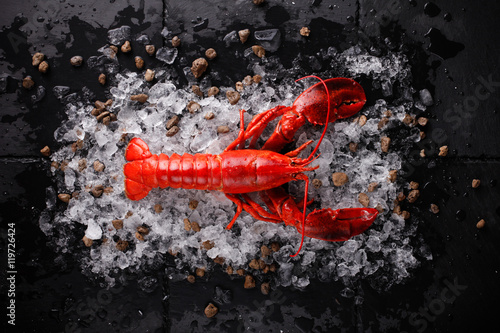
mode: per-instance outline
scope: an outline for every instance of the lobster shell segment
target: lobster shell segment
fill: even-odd
[[[335,120],[349,117],[359,112],[366,102],[366,96],[362,87],[356,81],[346,78],[333,78],[324,81],[328,88],[331,106],[331,111],[328,122],[334,122]],[[319,82],[306,90],[295,100],[292,107],[294,111],[306,117],[309,122],[316,125],[321,125],[325,124],[328,108],[328,98],[323,83]]]

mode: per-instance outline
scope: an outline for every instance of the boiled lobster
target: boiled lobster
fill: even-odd
[[[125,195],[132,200],[139,200],[145,197],[152,188],[178,188],[221,191],[237,205],[236,213],[226,229],[230,229],[243,209],[256,219],[276,223],[283,223],[296,227],[302,235],[302,241],[296,255],[300,252],[305,236],[330,241],[343,241],[363,232],[372,224],[378,213],[376,209],[371,208],[323,209],[314,211],[306,216],[307,198],[309,179],[304,173],[319,168],[307,166],[315,159],[315,154],[326,132],[328,123],[356,114],[364,106],[366,99],[362,87],[354,80],[343,78],[333,78],[317,83],[302,93],[290,107],[278,106],[255,116],[245,130],[244,125],[244,110],[240,110],[240,129],[238,137],[220,155],[202,154],[172,154],[169,158],[166,154],[153,155],[144,141],[136,137],[130,141],[126,150],[125,157],[129,163],[124,164],[125,184]],[[300,152],[313,142],[309,141],[293,151],[283,154],[278,153],[287,143],[292,142],[295,132],[307,122],[315,124],[325,125],[321,138],[308,158],[302,159],[296,157]],[[294,180],[304,180],[306,185],[302,213],[292,196],[288,195],[281,185]],[[259,137],[270,121],[281,116],[276,129],[260,150],[254,148]],[[258,192],[269,210],[265,209],[248,196],[249,192]],[[248,149],[244,149],[247,139],[251,139]]]

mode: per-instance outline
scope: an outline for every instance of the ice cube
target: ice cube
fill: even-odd
[[[226,47],[230,47],[230,44],[239,42],[239,38],[238,33],[234,30],[224,36],[223,41],[225,42],[226,46]]]
[[[125,25],[118,28],[114,29],[108,31],[108,42],[114,45],[119,45],[123,44],[126,40],[130,40],[131,32],[131,27]]]
[[[87,228],[85,232],[85,236],[90,239],[95,240],[101,239],[102,235],[102,230],[100,226],[93,220],[89,220],[87,226]]]
[[[178,49],[176,48],[163,47],[159,49],[158,49],[156,53],[156,58],[159,60],[164,62],[168,64],[172,64],[175,60],[178,54]]]
[[[70,89],[68,86],[54,86],[52,91],[56,97],[56,98],[61,99],[66,95],[69,93]]]
[[[276,52],[280,46],[281,42],[281,34],[279,29],[268,29],[266,30],[255,31],[254,35],[259,44],[267,51],[272,52]]]
[[[38,86],[34,95],[31,96],[32,103],[36,103],[40,101],[45,97],[46,91],[45,87],[43,86]]]
[[[420,99],[423,105],[424,104],[425,106],[429,106],[433,105],[433,99],[431,94],[428,89],[423,89],[419,91],[419,93]]]

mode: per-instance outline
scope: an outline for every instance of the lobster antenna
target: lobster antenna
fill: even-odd
[[[315,78],[321,81],[326,90],[328,107],[327,112],[327,116],[325,126],[322,134],[316,146],[310,155],[305,161],[310,162],[313,158],[326,133],[330,112],[331,107],[330,96],[328,88],[324,80],[317,76],[311,75],[309,76],[303,77],[295,81],[296,82],[303,79],[308,78]],[[305,223],[307,204],[307,200],[309,183],[309,179],[306,178],[305,190],[303,210],[302,223],[301,242],[299,248],[295,254],[289,256],[293,257],[297,256],[300,252],[303,245],[305,234]]]
[[[331,103],[329,91],[327,85],[325,81],[319,77],[314,75],[309,75],[296,80],[296,82],[308,78],[315,78],[319,80],[323,85],[326,91],[327,97],[327,114],[325,126],[321,136],[317,144],[313,150],[310,155],[305,161],[309,161],[311,159],[318,149],[325,135],[327,130],[329,117],[331,108]]]

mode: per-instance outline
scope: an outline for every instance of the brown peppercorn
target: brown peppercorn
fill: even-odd
[[[438,155],[441,157],[447,156],[448,152],[448,146],[442,146],[441,148],[440,146],[440,151]]]
[[[101,73],[98,78],[98,82],[102,85],[105,85],[106,83],[106,75],[102,73]]]
[[[39,67],[39,71],[42,73],[46,73],[48,71],[49,67],[49,65],[47,61],[44,61],[40,63]]]
[[[415,118],[408,114],[405,114],[405,116],[402,121],[405,124],[409,126],[410,125],[415,123]]]
[[[391,182],[395,182],[397,179],[397,170],[390,170],[389,173],[388,181]]]
[[[401,215],[402,213],[401,207],[398,205],[394,207],[393,212],[398,215]]]
[[[200,110],[201,108],[200,104],[194,101],[189,101],[186,107],[186,108],[189,112],[189,113],[193,114]]]
[[[202,97],[203,97],[203,93],[198,85],[192,85],[192,90],[197,96]]]
[[[138,239],[140,241],[144,241],[144,237],[141,233],[137,232],[135,232],[135,236],[137,240]]]
[[[47,157],[50,156],[51,152],[50,148],[47,146],[43,147],[40,151],[40,152],[42,155]]]
[[[115,229],[118,230],[123,228],[123,220],[119,219],[114,219],[116,220],[112,220],[112,224]]]
[[[265,0],[253,0],[253,3],[256,5],[261,5],[265,3]]]
[[[22,84],[23,88],[27,89],[28,90],[32,89],[35,83],[32,78],[31,76],[26,76],[23,80]]]
[[[97,198],[101,197],[104,191],[104,186],[100,185],[97,185],[93,187],[90,192],[96,198]]]
[[[237,269],[237,271],[236,271],[239,276],[243,276],[245,274],[245,270],[240,268],[241,269]]]
[[[418,198],[420,194],[419,190],[412,190],[408,195],[407,199],[409,203],[414,203]]]
[[[177,47],[180,46],[181,41],[179,37],[178,36],[174,36],[172,39],[171,43],[173,47]]]
[[[239,81],[237,83],[236,81],[235,87],[237,91],[242,92],[244,90],[243,83]]]
[[[155,51],[155,46],[153,45],[146,45],[145,48],[146,52],[150,55],[154,55],[154,54],[156,50]]]
[[[485,220],[483,219],[481,219],[481,220],[477,222],[476,227],[477,229],[481,229],[484,228],[485,224]]]
[[[149,69],[147,69],[145,73],[145,80],[148,82],[150,82],[154,80],[155,76],[155,72],[153,70]]]
[[[417,121],[420,126],[426,126],[428,122],[428,118],[424,117],[419,117]]]
[[[149,227],[145,226],[146,225],[141,225],[136,228],[137,232],[138,232],[143,235],[148,235],[150,231]]]
[[[133,212],[131,211],[127,211],[126,216],[125,214],[125,218],[129,218],[129,217],[133,216]]]
[[[81,159],[80,161],[79,159],[78,166],[78,170],[79,172],[83,172],[87,167],[87,160],[85,159]]]
[[[422,158],[426,156],[425,151],[423,148],[420,152],[420,155]]]
[[[112,187],[105,187],[104,190],[104,194],[110,194],[115,191],[114,190]]]
[[[300,30],[300,35],[306,37],[308,37],[309,36],[311,31],[310,30],[308,27],[302,27]]]
[[[87,237],[88,236],[83,236],[82,240],[85,246],[87,247],[91,247],[93,243],[93,240]]]
[[[233,266],[228,266],[226,269],[227,274],[232,275],[234,272],[233,268],[231,267]]]
[[[267,282],[261,284],[261,293],[265,295],[268,295],[270,291],[270,284]]]
[[[399,192],[397,196],[397,200],[400,202],[404,200],[406,197],[403,192]]]
[[[239,38],[241,42],[241,43],[245,43],[250,35],[250,31],[249,29],[246,29],[238,31]]]
[[[262,245],[261,248],[261,257],[264,258],[268,257],[271,253],[271,250],[266,245]]]
[[[192,64],[191,70],[195,78],[198,78],[202,76],[202,75],[206,70],[208,66],[208,62],[203,58],[199,58],[195,60],[194,60]]]
[[[358,200],[364,207],[368,207],[370,200],[367,194],[365,193],[360,193],[358,196]]]
[[[191,227],[193,231],[198,232],[202,231],[201,230],[200,226],[199,226],[198,222],[192,221],[191,223]]]
[[[402,211],[401,215],[405,221],[406,220],[409,219],[411,215],[410,214],[408,211],[404,210],[405,211]]]
[[[43,53],[37,52],[32,57],[32,65],[35,66],[35,67],[40,65],[43,60],[44,60],[45,56]]]
[[[223,265],[225,261],[225,259],[226,258],[217,256],[214,260],[213,258],[214,263],[221,265]]]
[[[184,224],[184,228],[186,231],[190,231],[191,229],[191,223],[188,218],[186,218],[183,220]]]
[[[376,182],[371,182],[368,186],[367,190],[368,192],[372,192],[380,185]]]
[[[415,190],[419,188],[419,183],[414,181],[411,181],[409,185],[410,189]]]
[[[217,127],[217,133],[221,134],[226,133],[228,133],[230,131],[229,127],[225,125],[222,125]]]
[[[274,272],[277,270],[277,267],[275,263],[271,263],[273,264],[269,265],[269,271]]]
[[[388,152],[391,140],[389,137],[382,137],[381,140],[381,148],[382,152],[388,153],[386,152]]]
[[[114,52],[113,59],[115,54],[116,55],[118,52],[118,47],[114,45],[110,45],[112,46],[109,46],[109,50],[110,49]]]
[[[251,76],[249,75],[247,75],[243,80],[242,82],[244,84],[242,85],[249,86],[253,84],[253,80]]]
[[[257,259],[252,259],[249,264],[249,267],[256,270],[259,269],[259,263]]]
[[[246,275],[245,277],[244,288],[247,289],[255,288],[255,282],[254,278],[250,275]]]
[[[186,278],[189,283],[195,283],[195,276],[193,275],[188,275],[187,278]]]
[[[83,57],[79,56],[73,56],[70,60],[70,64],[73,66],[78,67],[82,65],[83,63]]]
[[[137,55],[134,59],[136,67],[136,68],[141,69],[144,67],[144,63],[145,63],[142,57],[138,56]]]
[[[213,112],[210,112],[206,113],[204,117],[206,120],[210,120],[215,118],[215,114]]]
[[[120,251],[125,252],[129,245],[130,244],[126,241],[122,240],[118,240],[116,244],[116,248]]]
[[[352,152],[356,152],[358,147],[358,143],[350,142],[349,145],[349,150]]]
[[[435,214],[438,214],[439,212],[439,207],[435,204],[431,204],[430,207],[430,211]]]
[[[360,127],[363,127],[366,123],[367,121],[367,117],[364,115],[362,115],[358,117],[353,120],[353,122],[357,123]]]
[[[274,252],[278,252],[280,249],[280,244],[277,242],[272,242],[271,245],[271,250]]]
[[[345,173],[341,172],[336,172],[332,174],[332,179],[335,186],[339,187],[345,185],[349,180],[348,176]]]
[[[131,95],[130,98],[133,101],[138,101],[140,103],[145,103],[147,100],[149,96],[146,94],[139,94],[135,95]]]
[[[93,167],[96,172],[100,172],[104,171],[105,167],[105,165],[101,162],[98,160],[96,160],[95,162],[94,160]]]
[[[384,117],[379,121],[378,126],[378,128],[379,130],[383,128],[384,127],[386,126],[389,121],[389,119],[385,117]]]
[[[208,89],[207,95],[208,97],[212,96],[216,96],[219,92],[220,91],[218,87],[212,86],[212,87]]]
[[[96,116],[97,121],[103,121],[104,118],[109,116],[110,114],[110,112],[108,111],[104,111],[100,113],[98,113],[100,114]]]
[[[197,268],[195,272],[196,276],[201,277],[203,277],[205,274],[205,269],[203,268]]]
[[[58,199],[65,203],[69,203],[70,199],[71,199],[71,195],[69,194],[61,193],[63,194],[58,194]]]
[[[316,188],[320,188],[322,185],[322,181],[318,179],[313,179],[312,181],[312,185]]]
[[[205,309],[204,312],[207,318],[211,318],[215,316],[218,312],[218,308],[214,305],[211,303],[209,303]]]
[[[254,82],[255,83],[257,84],[261,82],[262,78],[262,76],[260,75],[254,75],[252,78]]]
[[[252,46],[252,50],[257,57],[261,58],[265,56],[265,49],[261,46],[257,45],[253,45],[255,46]]]
[[[237,91],[231,90],[229,90],[226,92],[226,96],[228,100],[231,105],[235,105],[239,101],[240,97],[240,95]]]
[[[217,57],[217,54],[215,50],[216,49],[210,48],[205,51],[205,55],[208,59],[212,60]]]
[[[129,41],[125,41],[123,45],[121,46],[121,50],[123,53],[127,53],[131,51],[131,45]]]
[[[166,136],[169,137],[171,137],[178,133],[179,131],[179,127],[177,126],[173,126],[166,132]]]
[[[106,126],[108,126],[109,125],[111,121],[111,117],[109,116],[107,116],[102,119],[102,123]]]
[[[193,200],[190,200],[188,205],[191,210],[192,210],[196,209],[199,203],[197,200],[191,199]]]
[[[166,129],[170,129],[174,126],[177,125],[180,119],[177,115],[175,115],[167,121],[166,125]]]
[[[480,185],[481,181],[478,179],[473,179],[472,184],[472,188],[478,188]]]
[[[205,250],[209,250],[213,248],[215,244],[212,241],[208,240],[207,240],[202,243],[202,248],[207,249]]]

